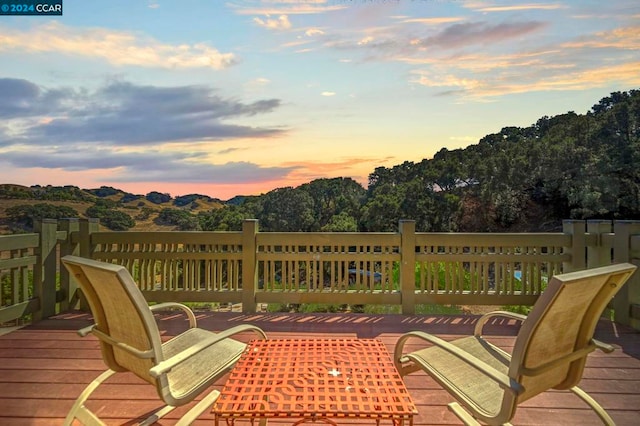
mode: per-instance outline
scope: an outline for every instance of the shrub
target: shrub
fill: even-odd
[[[86,191],[89,192],[96,196],[101,198],[110,196],[118,194],[119,190],[116,189],[112,187],[104,186],[102,186],[98,189],[94,189]]]
[[[140,195],[136,195],[128,193],[124,194],[120,200],[121,203],[126,203],[137,200],[144,197]],[[139,201],[138,205],[145,205],[143,201]]]
[[[161,193],[154,191],[152,191],[146,195],[146,199],[151,202],[155,204],[160,204],[168,202],[171,200],[171,196],[169,194],[165,193]]]
[[[46,203],[38,203],[40,204],[20,205],[15,206],[7,209],[7,214],[10,220],[19,224],[29,229],[33,229],[34,223],[43,219],[57,219],[77,217],[79,216],[78,212],[73,208],[66,206],[59,206]]]
[[[101,223],[105,225],[108,228],[115,231],[125,231],[134,226],[135,226],[135,221],[127,214],[123,212],[116,210],[106,210],[100,218]]]
[[[187,211],[181,210],[179,209],[163,208],[158,216],[158,220],[165,224],[176,225],[179,229],[184,231],[191,230],[201,230],[201,226],[197,217]]]
[[[135,221],[131,218],[131,216],[114,208],[118,204],[109,200],[99,199],[95,205],[87,209],[86,214],[89,217],[98,218],[103,225],[112,230],[117,231],[123,231],[127,230],[135,225]]]

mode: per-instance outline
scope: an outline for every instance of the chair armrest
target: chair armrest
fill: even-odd
[[[395,359],[399,362],[405,362],[410,359],[411,354],[403,355],[402,353],[406,340],[412,337],[416,337],[431,343],[455,356],[480,372],[495,381],[501,387],[518,395],[525,391],[522,385],[507,375],[497,370],[491,366],[467,352],[448,342],[430,334],[418,331],[414,331],[402,335],[398,341],[395,348]]]
[[[483,327],[487,323],[489,319],[496,317],[501,317],[523,321],[527,318],[525,315],[520,314],[507,311],[494,311],[485,314],[479,318],[474,330],[474,336],[481,336]]]
[[[183,304],[174,302],[166,302],[164,303],[160,303],[149,307],[152,312],[159,310],[166,309],[172,309],[177,308],[183,311],[187,316],[189,320],[189,327],[194,328],[198,325],[194,314],[192,310],[187,306]]]
[[[82,337],[86,337],[89,333],[90,335],[91,333],[96,326],[97,325],[93,324],[92,325],[85,327],[81,329],[77,330],[77,334]]]
[[[596,347],[598,349],[606,353],[611,353],[615,351],[615,347],[609,344],[600,341],[595,339],[591,339],[591,341]]]
[[[82,337],[86,337],[87,335],[92,334],[102,341],[108,344],[118,348],[126,351],[138,357],[143,359],[147,359],[152,358],[154,354],[152,350],[143,351],[122,342],[115,340],[108,335],[104,333],[97,328],[95,324],[83,328],[78,330],[77,329],[77,334]]]
[[[560,366],[567,365],[571,362],[581,358],[586,358],[588,354],[598,348],[593,339],[592,339],[588,345],[580,349],[572,351],[568,354],[554,360],[538,366],[534,368],[528,368],[520,365],[518,374],[522,374],[530,376],[536,376],[552,370]],[[604,348],[607,345],[602,344]]]
[[[155,378],[156,378],[168,372],[174,367],[189,358],[216,343],[232,336],[238,333],[246,331],[253,331],[257,333],[260,339],[267,339],[266,335],[263,330],[255,326],[246,324],[230,328],[224,331],[215,334],[208,338],[203,340],[165,360],[159,363],[150,369],[150,375]]]

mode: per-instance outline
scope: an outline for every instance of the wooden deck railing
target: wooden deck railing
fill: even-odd
[[[414,313],[418,304],[517,305],[533,304],[551,276],[558,273],[622,261],[640,262],[640,221],[565,221],[561,233],[417,233],[414,221],[400,221],[398,233],[297,233],[259,232],[257,220],[246,220],[240,232],[101,232],[97,220],[70,219],[59,222],[48,220],[42,221],[36,234],[0,236],[0,274],[2,278],[2,295],[0,301],[0,323],[28,314],[43,318],[65,310],[79,302],[74,282],[59,264],[59,256],[74,254],[124,265],[131,271],[148,301],[154,302],[167,301],[241,303],[245,312],[254,312],[260,303],[386,304],[400,306],[403,313]],[[640,328],[640,280],[635,276],[613,302],[617,321]],[[27,285],[33,271],[33,290]]]
[[[65,309],[69,306],[63,302],[58,305],[59,289],[59,281],[57,277],[57,258],[59,243],[67,239],[70,234],[64,229],[69,223],[64,223],[59,227],[57,221],[47,220],[36,224],[36,232],[28,234],[6,235],[0,236],[0,324],[30,316],[35,320],[54,315],[57,307]]]

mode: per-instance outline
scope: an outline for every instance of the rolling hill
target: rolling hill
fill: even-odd
[[[224,201],[204,195],[195,194],[173,197],[155,191],[145,195],[132,194],[112,187],[103,187],[96,189],[83,189],[73,186],[24,186],[12,184],[0,184],[0,234],[14,233],[20,225],[11,220],[7,211],[18,206],[45,204],[68,207],[76,211],[79,217],[87,217],[87,210],[101,200],[113,206],[114,210],[125,213],[133,218],[135,225],[129,230],[151,231],[175,230],[177,226],[163,223],[158,218],[161,211],[167,208],[184,210],[194,214],[221,208],[225,205]]]

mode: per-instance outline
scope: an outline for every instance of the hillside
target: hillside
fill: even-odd
[[[4,234],[28,230],[10,219],[8,211],[19,206],[29,205],[34,206],[49,204],[58,207],[69,207],[78,213],[78,217],[88,217],[87,210],[96,205],[99,200],[107,201],[114,204],[113,210],[129,215],[136,224],[128,230],[149,231],[168,231],[176,229],[176,225],[162,222],[159,218],[160,212],[164,209],[178,209],[194,214],[219,209],[226,205],[223,201],[203,195],[193,194],[173,198],[165,194],[153,192],[146,195],[136,195],[114,188],[104,187],[97,189],[83,189],[73,186],[34,186],[30,187],[11,184],[0,184],[0,234]]]

